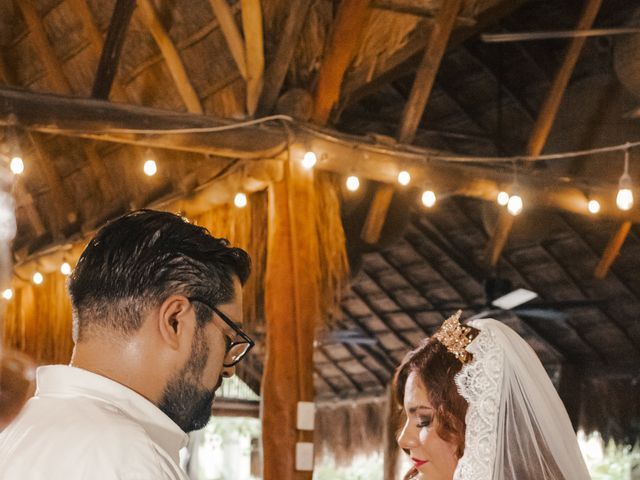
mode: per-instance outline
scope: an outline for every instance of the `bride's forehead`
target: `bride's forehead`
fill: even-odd
[[[404,402],[407,407],[418,407],[422,406],[431,407],[429,400],[428,392],[418,372],[413,371],[409,375],[405,387],[405,391]]]

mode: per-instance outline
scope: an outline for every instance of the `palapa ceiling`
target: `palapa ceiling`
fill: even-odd
[[[497,207],[478,199],[443,197],[431,212],[419,208],[414,193],[397,194],[378,244],[368,246],[359,235],[376,185],[367,182],[356,197],[344,195],[343,215],[354,276],[335,321],[339,328],[357,331],[371,343],[338,342],[320,334],[315,357],[317,397],[381,396],[402,356],[459,306],[469,316],[485,305],[486,249],[496,223]],[[638,434],[622,417],[640,419],[640,228],[634,224],[605,280],[595,280],[593,272],[619,222],[541,209],[518,221],[494,273],[538,293],[542,302],[597,300],[601,303],[563,308],[567,318],[526,318],[503,312],[500,317],[526,337],[557,381],[561,367],[581,370],[577,381],[585,393],[603,388],[616,398],[631,398],[625,412],[607,412],[616,420],[597,424],[598,401],[582,405],[583,421],[619,436]],[[565,54],[567,40],[491,44],[480,41],[479,33],[574,29],[585,2],[574,0],[475,0],[463,4],[413,143],[430,149],[468,155],[523,155],[540,109]],[[19,227],[15,247],[18,262],[54,244],[78,237],[125,210],[144,206],[169,195],[186,195],[226,172],[235,160],[168,150],[154,150],[160,165],[170,165],[169,172],[147,179],[139,167],[146,153],[141,147],[24,132],[18,137],[25,158],[33,159],[16,188]],[[243,120],[256,105],[248,96],[242,63],[235,58],[212,8],[213,0],[141,0],[128,26],[110,101]],[[100,54],[115,2],[103,0],[24,0],[0,2],[0,83],[35,91],[90,98]],[[339,131],[382,138],[396,136],[426,42],[443,1],[407,0],[372,0],[356,52],[349,64],[328,124]],[[602,36],[586,40],[546,146],[546,152],[577,150],[640,140],[640,122],[631,113],[640,106],[640,57],[628,53],[632,36]],[[327,0],[301,1],[309,4],[283,85],[270,105],[259,104],[257,115],[283,111],[308,121],[315,89],[340,2]],[[620,153],[545,163],[534,171],[556,183],[580,176],[584,184],[615,189],[622,166]],[[292,4],[287,0],[262,0],[265,69],[272,63]],[[638,15],[633,0],[604,1],[594,24],[598,28],[629,26]],[[260,347],[242,373],[252,388],[259,388],[261,369]],[[189,82],[175,81],[181,75],[159,44],[171,42]],[[240,1],[227,2],[238,24],[242,24]],[[638,162],[632,161],[631,172],[638,179]],[[153,5],[156,24],[146,12]]]

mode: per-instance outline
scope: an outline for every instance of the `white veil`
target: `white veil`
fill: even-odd
[[[467,324],[481,331],[466,348],[474,357],[457,375],[455,380],[460,393],[469,405],[466,417],[465,450],[454,474],[453,480],[586,480],[590,477],[578,446],[576,436],[563,404],[536,354],[522,338],[501,322],[492,319],[473,320]]]

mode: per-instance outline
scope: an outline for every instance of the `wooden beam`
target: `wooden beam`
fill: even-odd
[[[189,112],[194,113],[203,113],[203,109],[198,96],[190,81],[184,65],[176,48],[168,33],[163,26],[151,1],[152,0],[138,0],[140,14],[152,35],[162,54],[179,93]]]
[[[97,140],[131,144],[147,147],[198,152],[233,158],[273,158],[287,147],[287,133],[281,129],[251,127],[207,133],[161,134],[110,133],[108,129],[134,129],[145,128],[160,129],[220,127],[230,125],[234,122],[199,115],[187,114],[136,106],[109,103],[101,100],[73,98],[4,88],[0,88],[0,119],[0,123],[6,123],[6,117],[11,113],[15,114],[20,124],[33,130],[51,133],[64,134]]]
[[[95,98],[103,99],[107,99],[114,79],[116,74],[120,56],[129,23],[136,5],[136,0],[117,0],[114,9],[99,63],[95,78],[91,96]]]
[[[268,67],[265,74],[263,90],[257,110],[258,116],[263,116],[271,113],[275,106],[295,51],[296,46],[306,20],[308,11],[311,4],[311,0],[298,0],[291,3],[289,7],[289,13],[282,32],[279,34],[280,38],[277,49],[272,62]]]
[[[259,99],[263,89],[264,59],[263,30],[263,22],[261,4],[261,0],[241,0],[241,8],[243,28],[246,46],[246,58],[247,76],[246,80],[247,88],[247,111],[249,116],[253,116],[256,111]]]
[[[632,224],[630,221],[625,221],[611,238],[603,254],[603,255],[594,272],[594,277],[601,280],[605,278],[611,266],[619,254],[622,247],[630,231]]]
[[[312,116],[312,122],[323,125],[328,122],[333,106],[338,102],[345,72],[355,54],[370,13],[369,4],[371,0],[343,0],[339,5],[329,41],[321,66],[314,101],[314,110]]]
[[[72,91],[70,84],[65,76],[58,60],[46,34],[44,26],[31,0],[25,0],[16,2],[21,11],[29,31],[29,36],[42,63],[48,79],[52,84],[55,90],[66,93],[71,93]]]
[[[425,49],[424,55],[413,84],[409,99],[404,108],[401,125],[397,134],[397,138],[400,143],[411,143],[422,117],[436,77],[443,56],[448,44],[458,14],[462,4],[462,0],[450,0],[443,3],[431,31],[430,37]]]
[[[562,64],[557,72],[548,94],[539,113],[527,146],[527,153],[530,157],[539,155],[543,150],[558,112],[563,97],[576,64],[586,40],[584,37],[576,37],[571,40]],[[487,247],[487,266],[491,268],[496,266],[506,244],[515,220],[506,210],[501,210],[495,231]],[[600,8],[602,0],[589,0],[576,26],[576,30],[586,30],[591,28]]]
[[[217,19],[229,48],[232,56],[241,75],[246,80],[248,76],[247,70],[245,50],[245,45],[233,15],[231,8],[226,0],[209,0],[214,13]]]
[[[431,31],[421,64],[416,75],[408,101],[405,105],[402,117],[402,121],[396,137],[400,143],[412,143],[434,84],[439,67],[454,27],[455,21],[462,5],[462,0],[450,0],[443,3]],[[393,195],[394,190],[392,186],[386,185],[376,191],[374,199],[368,212],[364,227],[361,233],[361,239],[370,244],[375,244],[379,239]]]

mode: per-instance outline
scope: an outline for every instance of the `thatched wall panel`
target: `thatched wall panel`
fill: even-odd
[[[102,31],[107,31],[111,18],[116,1],[117,0],[86,0],[87,3],[91,11],[97,27]]]
[[[73,87],[73,91],[76,96],[85,97],[90,97],[93,85],[95,81],[98,65],[98,59],[93,52],[91,48],[84,48],[65,62],[63,68],[64,74]]]
[[[123,83],[128,83],[138,70],[140,65],[144,64],[151,58],[160,57],[161,53],[149,31],[135,11],[128,28],[119,63],[119,70],[121,77],[125,79]]]
[[[63,0],[33,0],[32,2],[36,10],[41,18],[45,16],[54,9],[62,3],[64,3]]]
[[[20,40],[3,50],[3,54],[5,58],[6,64],[12,66],[11,70],[13,79],[18,85],[29,86],[44,75],[43,66],[35,49],[27,36],[23,36]]]
[[[186,41],[192,36],[214,20],[214,16],[209,0],[191,0],[188,2],[176,2],[164,4],[172,8],[157,9],[160,18],[163,24],[176,44]],[[239,12],[239,1],[232,8]]]
[[[225,87],[208,96],[203,103],[204,109],[207,114],[227,118],[241,119],[246,117],[246,85],[243,79],[238,75],[232,82]]]
[[[74,13],[71,6],[65,2],[60,2],[45,15],[40,17],[44,27],[46,35],[60,63],[65,63],[73,54],[86,45],[87,41],[84,37],[83,32],[83,25],[78,15]]]
[[[126,85],[126,90],[131,103],[180,112],[185,112],[186,108],[184,105],[167,68],[166,64],[162,61],[149,66],[142,71],[137,75]]]

